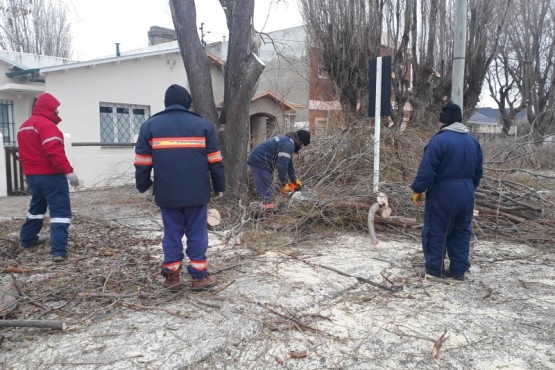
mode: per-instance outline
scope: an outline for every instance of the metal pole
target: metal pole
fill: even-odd
[[[456,104],[460,106],[461,110],[463,109],[464,78],[465,62],[466,39],[467,17],[467,0],[457,0],[455,11],[455,31],[454,40],[453,59],[452,82],[451,100]]]
[[[375,124],[374,147],[374,162],[373,185],[373,192],[378,193],[379,189],[378,182],[379,182],[380,148],[380,137],[381,115],[381,96],[382,74],[382,57],[378,57],[376,63],[376,85],[375,108]]]

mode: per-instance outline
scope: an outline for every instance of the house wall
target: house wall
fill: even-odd
[[[265,64],[265,68],[260,78],[256,94],[266,91],[273,91],[280,97],[293,103],[301,104],[305,107],[300,108],[296,108],[295,121],[308,121],[309,83],[309,69],[306,30],[301,26],[278,31],[270,33],[271,39],[262,34],[262,42],[259,55]],[[278,126],[285,127],[281,121]],[[251,109],[251,116],[254,112]],[[279,115],[276,115],[280,120]]]
[[[134,147],[75,146],[79,143],[99,143],[101,139],[100,134],[99,102],[145,105],[150,107],[150,114],[152,115],[164,109],[163,99],[165,91],[170,84],[177,83],[188,87],[185,69],[179,53],[175,52],[157,56],[99,64],[94,66],[47,72],[46,77],[46,91],[54,95],[61,103],[59,109],[62,120],[59,126],[63,133],[70,133],[73,145],[67,155],[83,187],[105,186],[133,182],[133,173]]]

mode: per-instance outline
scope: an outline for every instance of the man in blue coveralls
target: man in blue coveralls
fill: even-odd
[[[154,115],[141,126],[135,150],[136,186],[140,193],[146,192],[153,184],[155,201],[160,208],[164,227],[164,234],[162,242],[164,257],[161,273],[165,278],[164,286],[173,289],[179,288],[181,284],[180,278],[181,266],[184,257],[182,240],[184,233],[187,238],[186,253],[190,261],[187,269],[192,278],[192,290],[201,290],[214,286],[216,282],[215,278],[209,274],[206,253],[208,245],[207,214],[207,206],[210,200],[212,187],[217,197],[221,197],[225,189],[224,166],[215,128],[209,121],[189,111],[193,99],[184,87],[173,84],[167,89],[164,101],[166,109]],[[154,169],[154,182],[150,177]]]
[[[426,273],[436,277],[452,277],[458,280],[464,280],[464,276],[470,267],[469,252],[474,204],[474,193],[483,175],[483,155],[479,143],[462,123],[461,108],[450,101],[441,111],[438,126],[439,130],[429,142],[426,147],[415,178],[411,186],[413,191],[412,200],[415,205],[421,206],[423,201],[423,193],[426,192],[426,197],[422,235],[422,243]],[[449,268],[444,270],[444,260],[446,252],[450,261]]]
[[[305,147],[310,144],[311,135],[309,131],[305,130],[287,133],[287,134],[270,138],[256,146],[248,156],[247,162],[255,183],[256,190],[261,201],[261,207],[265,210],[272,210],[274,207],[274,198],[275,192],[273,187],[274,179],[274,171],[277,167],[278,177],[281,185],[280,192],[287,195],[295,190],[300,190],[303,186],[301,181],[297,178],[293,162],[293,153],[297,153]],[[289,178],[291,182],[286,181]]]

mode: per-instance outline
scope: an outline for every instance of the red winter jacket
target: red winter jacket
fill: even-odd
[[[65,154],[63,135],[57,126],[61,120],[55,112],[60,103],[57,99],[50,94],[44,93],[38,97],[33,108],[31,117],[21,125],[17,135],[19,150],[19,158],[23,168],[23,174],[28,175],[65,174],[74,172]]]

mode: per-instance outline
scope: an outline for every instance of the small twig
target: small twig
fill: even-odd
[[[259,306],[262,307],[274,314],[286,320],[291,322],[297,326],[308,330],[317,333],[323,334],[330,337],[334,338],[339,339],[338,337],[320,330],[303,323],[296,319],[285,315],[269,307],[268,307],[264,304],[258,302],[254,302]]]
[[[191,316],[186,314],[181,313],[180,311],[176,311],[167,309],[161,307],[153,306],[146,306],[137,304],[133,304],[122,302],[121,301],[121,305],[127,307],[142,311],[147,310],[156,310],[165,312],[171,315],[172,315],[185,318],[191,318]]]
[[[24,294],[20,286],[18,281],[17,281],[15,276],[12,272],[10,275],[12,278],[15,287],[19,294],[21,298],[26,300],[28,302],[44,310],[48,310],[49,308],[35,301],[28,296]]]
[[[223,286],[219,288],[214,291],[214,294],[216,294],[222,291],[231,285],[235,282],[235,279],[232,279],[232,280],[228,282]]]

